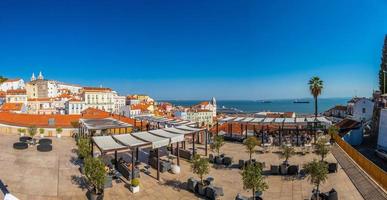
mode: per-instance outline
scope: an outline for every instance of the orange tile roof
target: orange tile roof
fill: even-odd
[[[21,80],[20,78],[16,79],[9,79],[3,82],[15,82]]]
[[[5,98],[6,96],[6,92],[0,91],[0,98]]]
[[[6,124],[10,125],[27,127],[31,126],[51,128],[56,127],[68,128],[72,128],[71,122],[78,121],[79,121],[80,117],[80,115],[46,115],[24,114],[20,114],[5,112],[0,112],[0,123],[2,124]],[[56,125],[52,126],[48,124],[48,123],[49,119],[54,119]]]
[[[28,99],[28,101],[52,101],[55,99],[51,98],[32,98]]]
[[[21,103],[6,103],[2,105],[0,109],[2,111],[8,112],[11,111],[21,111],[22,107],[23,109],[23,104]]]
[[[6,93],[12,95],[19,95],[26,94],[26,90],[24,89],[19,89],[15,90],[7,90]]]
[[[209,105],[209,102],[207,101],[202,101],[204,102],[200,102],[199,105],[201,105],[205,106]]]
[[[109,88],[91,87],[84,87],[82,90],[85,92],[109,92],[113,90]]]

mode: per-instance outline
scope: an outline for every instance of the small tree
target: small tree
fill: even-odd
[[[203,179],[204,175],[208,174],[210,169],[210,167],[209,162],[207,158],[201,158],[200,155],[196,154],[191,162],[191,168],[193,172],[193,173],[198,175],[201,181],[201,184],[203,184]]]
[[[292,146],[288,146],[284,145],[283,147],[282,145],[282,152],[281,157],[284,158],[285,158],[284,164],[285,163],[287,164],[288,163],[288,159],[295,154],[295,151],[293,147]]]
[[[22,128],[18,128],[17,130],[20,136],[21,134],[22,136],[23,130]]]
[[[309,175],[308,179],[312,185],[316,186],[316,191],[315,196],[316,194],[316,199],[318,199],[319,189],[320,184],[325,182],[327,180],[328,176],[327,177],[328,172],[328,168],[327,163],[318,161],[315,159],[311,162],[307,163],[304,167],[306,171]]]
[[[78,154],[81,159],[85,158],[89,156],[90,156],[91,152],[90,147],[90,140],[86,138],[79,138],[78,141]]]
[[[95,158],[88,156],[90,157],[86,157],[85,161],[84,172],[85,170],[85,175],[88,181],[92,186],[95,193],[96,194],[100,194],[103,192],[104,182],[105,184],[106,175],[105,166],[101,159],[97,158]]]
[[[44,128],[40,128],[39,131],[40,135],[44,135],[45,131],[45,129]]]
[[[321,161],[324,161],[324,157],[325,159],[326,157],[329,152],[329,147],[327,146],[328,140],[328,139],[324,137],[320,137],[317,142],[315,147],[316,151],[316,154],[321,156]]]
[[[340,129],[336,126],[330,126],[328,130],[328,134],[329,134],[331,139],[333,139],[333,135],[336,134],[338,134],[339,130]]]
[[[219,157],[220,153],[220,148],[225,144],[224,140],[222,136],[214,136],[214,140],[210,147],[211,147],[212,151],[216,151]]]
[[[251,162],[252,159],[252,154],[254,153],[255,147],[259,145],[260,144],[256,137],[252,136],[248,137],[244,142],[244,144],[246,148],[248,153],[249,153],[249,158]]]
[[[37,129],[36,126],[32,126],[30,127],[29,127],[28,131],[29,135],[33,138],[36,134],[37,133]]]
[[[56,130],[57,134],[61,134],[63,131],[64,130],[60,127],[56,128]]]
[[[253,195],[253,199],[255,199],[255,194],[258,190],[258,192],[262,192],[268,189],[268,185],[264,180],[263,176],[262,175],[262,170],[260,166],[258,165],[254,165],[250,164],[241,172],[242,176],[243,186],[244,190],[250,190],[251,188]]]

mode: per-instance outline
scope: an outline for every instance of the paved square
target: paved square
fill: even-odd
[[[30,147],[26,150],[14,150],[12,146],[18,139],[19,137],[15,135],[0,135],[0,178],[4,183],[8,185],[8,189],[16,196],[22,200],[32,199],[36,200],[65,199],[86,199],[86,189],[81,186],[77,183],[83,179],[75,162],[76,154],[74,150],[76,147],[73,139],[64,137],[60,139],[52,138],[53,142],[53,151],[48,153],[38,152],[34,146]],[[199,199],[199,197],[186,190],[185,185],[186,180],[191,176],[196,177],[192,173],[188,162],[181,160],[182,173],[178,175],[167,173],[161,173],[161,179],[160,183],[154,179],[157,173],[153,169],[150,177],[141,172],[140,193],[132,194],[128,189],[125,183],[121,182],[113,182],[113,188],[105,189],[105,199],[133,199],[150,200],[155,199],[159,200],[182,199]],[[269,189],[263,194],[264,199],[309,199],[312,187],[307,180],[289,179],[282,176],[268,176],[266,179],[269,185]],[[215,178],[215,185],[223,187],[225,196],[220,199],[234,199],[237,193],[241,193],[248,196],[252,193],[243,189],[240,172],[240,169],[217,169],[211,166],[210,175]],[[338,192],[340,200],[348,200],[363,199],[348,177],[343,170],[339,167],[338,173],[328,175],[328,181],[321,186],[321,190],[325,192],[330,190],[333,186]],[[228,143],[221,149],[222,153],[232,156],[235,163],[240,159],[248,159],[248,155],[241,144]],[[258,161],[262,161],[266,163],[266,169],[269,169],[270,164],[280,164],[282,161],[276,153],[274,153],[277,149],[272,149],[273,153],[257,154],[253,155]],[[289,159],[290,164],[302,164],[319,157],[313,154],[308,154],[304,156],[296,155]],[[335,161],[334,157],[330,154],[327,158],[328,161]],[[120,155],[128,160],[128,153],[121,153]],[[199,152],[203,154],[203,148],[199,146]],[[146,153],[141,153],[141,157],[145,157]]]

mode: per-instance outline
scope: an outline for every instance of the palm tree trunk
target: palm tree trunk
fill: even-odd
[[[250,164],[252,159],[252,154],[251,151],[249,156],[250,160]]]
[[[315,117],[317,120],[318,110],[318,103],[317,96],[314,97],[315,103],[314,101],[315,105]]]

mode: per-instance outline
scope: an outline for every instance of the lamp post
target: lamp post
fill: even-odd
[[[386,92],[386,80],[385,82],[386,78],[385,76],[386,72],[384,69],[383,72],[383,94],[387,93]]]

